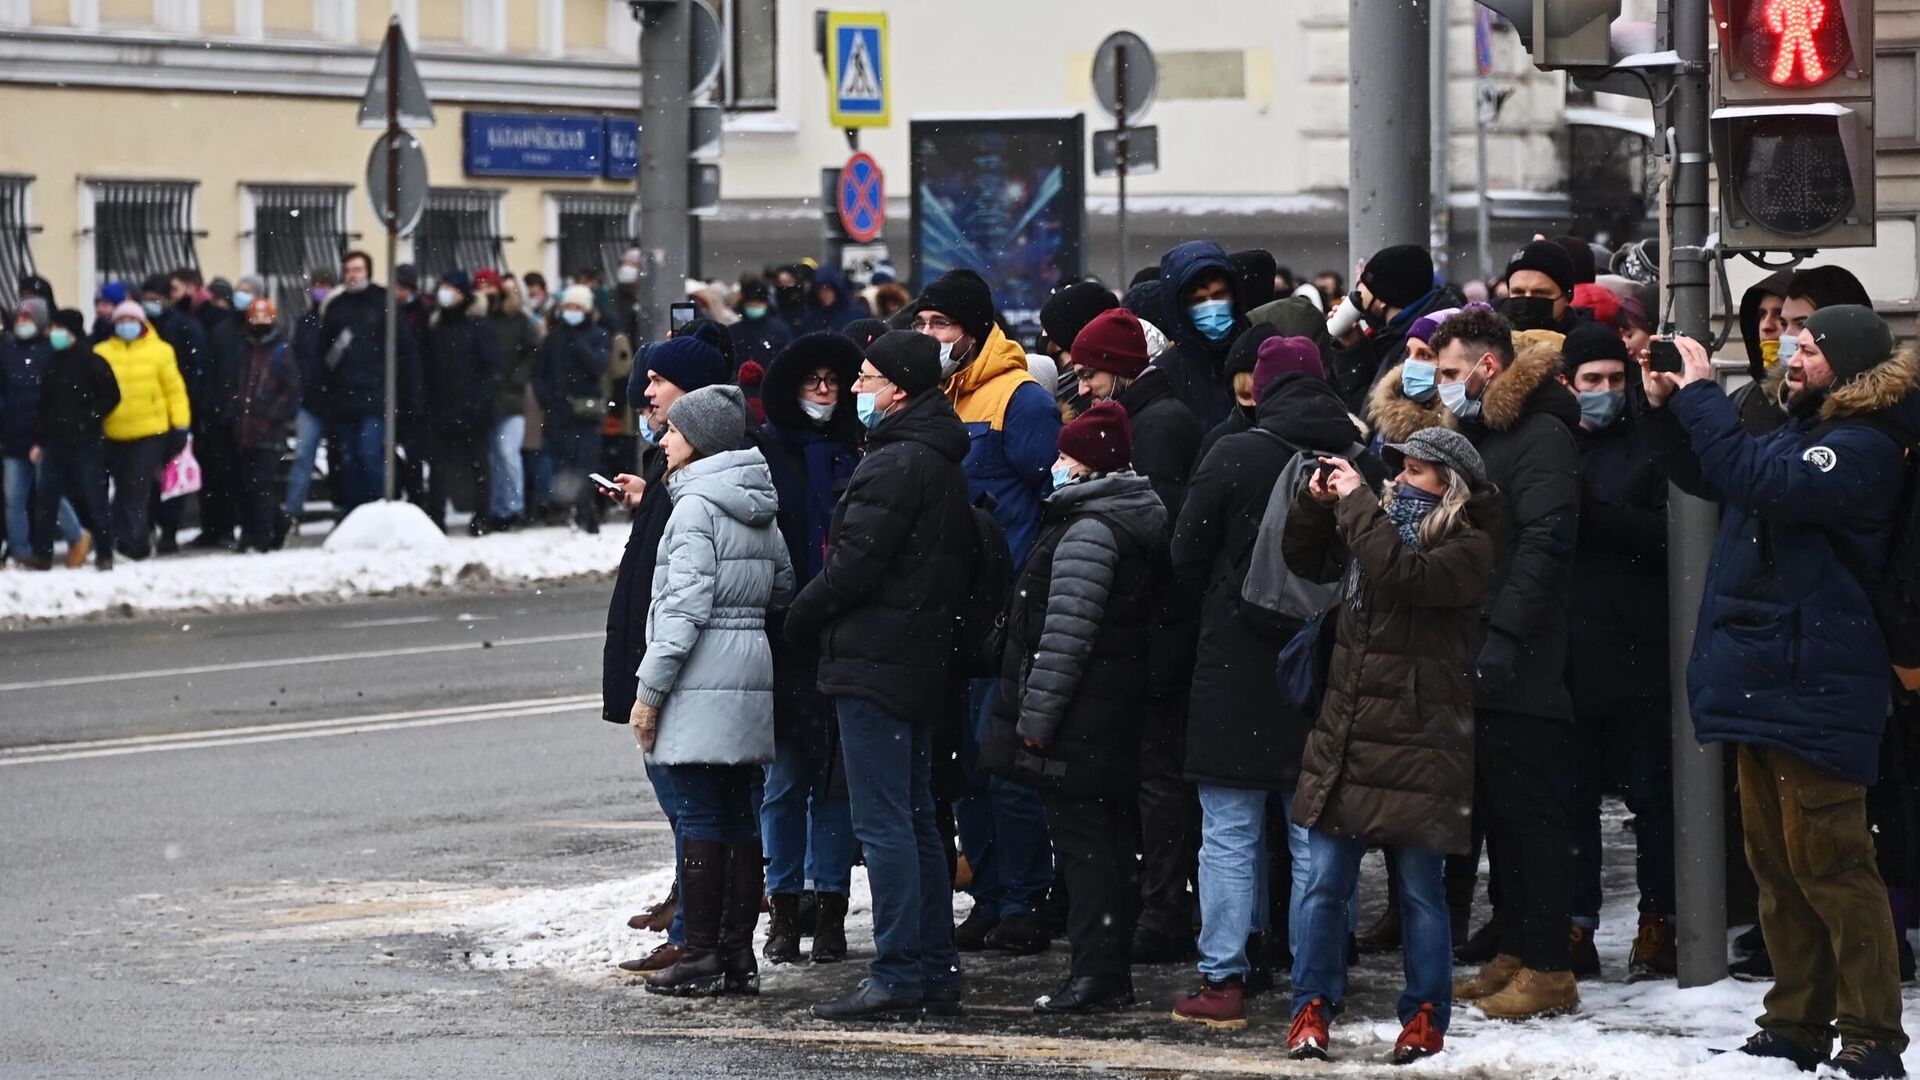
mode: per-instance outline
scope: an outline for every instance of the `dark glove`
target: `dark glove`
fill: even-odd
[[[796,647],[814,649],[818,647],[820,627],[809,620],[797,616],[790,607],[781,620],[781,631],[785,641]]]
[[[176,428],[170,430],[166,436],[166,456],[169,460],[177,456],[186,448],[189,437],[189,428]]]
[[[1484,696],[1497,696],[1508,688],[1514,680],[1517,655],[1517,641],[1499,630],[1489,629],[1476,662],[1476,692]]]

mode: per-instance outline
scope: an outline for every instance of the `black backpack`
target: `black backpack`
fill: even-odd
[[[967,588],[956,611],[953,669],[956,673],[975,678],[998,675],[1006,635],[1007,611],[1013,577],[1013,562],[1005,533],[991,512],[995,501],[985,493],[970,507],[971,533],[971,571]]]

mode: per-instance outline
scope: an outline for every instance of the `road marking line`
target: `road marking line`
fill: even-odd
[[[562,829],[569,831],[628,831],[667,832],[671,831],[671,823],[660,819],[624,821],[577,821],[549,820],[534,822],[535,827]]]
[[[0,684],[0,691],[32,690],[292,666],[302,666],[365,659],[426,655],[489,648],[504,648],[603,639],[604,631],[586,632],[494,640],[489,643],[478,641],[321,655],[81,676]]]
[[[442,621],[442,616],[425,615],[419,616],[361,620],[335,624],[336,629],[363,629],[426,624]]]
[[[326,728],[303,726],[298,730],[273,731],[236,737],[220,733],[206,733],[197,738],[168,742],[145,741],[130,745],[107,739],[98,744],[65,744],[84,748],[47,752],[44,748],[0,753],[0,767],[183,750],[205,749],[356,734],[376,733],[473,722],[568,713],[588,709],[590,702],[558,701],[524,707],[481,711],[446,712],[411,720],[378,720],[371,718],[351,718]]]

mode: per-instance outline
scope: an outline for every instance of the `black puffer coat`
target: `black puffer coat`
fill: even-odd
[[[629,538],[623,553],[608,614],[607,633],[603,651],[603,719],[611,723],[626,724],[637,694],[637,669],[646,648],[646,619],[652,596],[652,581],[659,545],[673,508],[665,481],[666,465],[664,452],[649,449],[641,473],[646,485],[642,500],[634,512]]]
[[[1204,593],[1188,720],[1186,776],[1197,783],[1279,791],[1293,786],[1311,718],[1278,704],[1274,668],[1285,639],[1261,635],[1240,615],[1240,595],[1254,541],[1276,480],[1299,448],[1339,453],[1361,439],[1360,430],[1326,381],[1293,373],[1269,386],[1257,413],[1257,430],[1226,436],[1207,455],[1191,480],[1171,544],[1172,568],[1185,588]],[[1373,484],[1384,478],[1384,469],[1370,456],[1358,464]]]
[[[1123,473],[1073,484],[1054,492],[1043,505],[1041,537],[1013,589],[998,697],[981,766],[1020,783],[1085,798],[1130,791],[1137,782],[1142,699],[1148,683],[1146,661],[1151,613],[1148,582],[1167,545],[1168,516],[1147,479],[1135,473]],[[1023,745],[1028,738],[1043,745],[1037,752]]]
[[[1149,481],[1171,520],[1178,514],[1188,480],[1194,468],[1203,433],[1200,423],[1191,410],[1173,395],[1171,383],[1164,371],[1149,367],[1115,400],[1127,412],[1132,436],[1132,462],[1134,470]]]
[[[1507,497],[1504,527],[1496,531],[1496,573],[1483,610],[1486,627],[1509,636],[1518,645],[1512,681],[1495,691],[1482,686],[1479,707],[1552,719],[1572,719],[1571,699],[1564,680],[1572,597],[1572,565],[1579,524],[1580,459],[1574,433],[1579,428],[1580,412],[1575,395],[1555,379],[1562,366],[1559,334],[1538,331],[1516,336],[1517,359],[1483,391],[1481,417],[1461,423],[1461,431],[1475,444],[1485,463],[1489,481]]]
[[[1580,528],[1574,556],[1574,586],[1567,679],[1577,717],[1612,718],[1629,709],[1665,711],[1669,696],[1666,548],[1668,475],[1660,457],[1664,442],[1647,429],[1650,417],[1626,416],[1598,432],[1580,432],[1581,484]]]
[[[860,697],[906,721],[946,711],[955,614],[970,578],[973,529],[966,477],[960,465],[969,448],[969,435],[942,393],[922,393],[871,431],[868,454],[857,467],[834,514],[826,562],[820,574],[806,585],[788,611],[784,632],[790,642],[816,642],[820,651],[819,690],[830,697]]]
[[[435,312],[430,321],[426,369],[427,417],[435,431],[488,430],[493,420],[494,402],[501,376],[498,332],[486,317],[487,300],[476,295],[464,310],[444,309]]]

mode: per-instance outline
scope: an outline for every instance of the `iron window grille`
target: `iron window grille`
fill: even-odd
[[[635,203],[630,195],[598,193],[560,193],[555,195],[557,218],[558,271],[563,279],[577,279],[583,271],[591,270],[610,281],[623,253],[636,244],[636,232],[633,226]]]
[[[29,236],[40,229],[29,224],[27,198],[31,177],[0,174],[0,310],[12,311],[18,301],[18,283],[20,278],[35,272]]]
[[[94,286],[117,280],[136,286],[149,274],[171,272],[182,267],[199,268],[192,217],[193,200],[198,181],[144,181],[98,180],[88,182],[93,201]]]
[[[414,264],[422,280],[435,280],[456,269],[471,273],[484,267],[506,271],[504,243],[511,238],[503,236],[500,226],[501,192],[476,189],[430,188],[424,210],[413,234]]]
[[[351,239],[348,224],[350,187],[344,186],[261,185],[249,187],[253,208],[253,239],[256,273],[263,278],[284,322],[298,316],[305,306],[303,300],[312,271],[323,268],[337,271]]]

